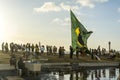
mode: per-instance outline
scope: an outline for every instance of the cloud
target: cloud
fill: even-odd
[[[70,18],[66,18],[62,19],[58,18],[56,18],[50,23],[53,23],[54,25],[54,23],[64,26],[70,25]]]
[[[120,24],[120,19],[118,21]]]
[[[78,10],[80,8],[77,6],[71,6],[66,4],[62,2],[61,4],[57,5],[53,2],[48,2],[44,3],[41,7],[37,8],[34,8],[34,11],[39,12],[37,13],[44,12],[51,12],[49,11],[53,12],[51,11],[56,12],[60,12],[62,10],[69,11],[70,9],[74,10]]]
[[[110,0],[94,0],[97,2],[104,3],[104,2],[108,2]]]
[[[79,3],[81,6],[85,7],[94,8],[96,6],[91,2],[93,1],[87,0],[76,0],[78,4]]]
[[[80,4],[80,6],[85,7],[94,8],[96,3],[102,3],[110,1],[108,0],[75,0],[77,1],[75,2]]]
[[[35,8],[33,9],[37,12],[47,12],[52,11],[57,12],[61,11],[61,8],[58,6],[53,2],[48,2],[44,3],[40,8]]]
[[[78,6],[74,6],[66,5],[65,3],[61,3],[60,6],[63,10],[69,11],[70,9],[74,10],[78,10],[80,8]]]
[[[63,10],[68,11],[71,9],[74,10],[79,10],[80,7],[87,7],[92,8],[94,8],[96,3],[104,3],[110,1],[108,0],[73,0],[78,4],[80,4],[80,6],[79,8],[78,6],[75,6],[67,5],[71,3],[67,2],[68,4],[63,3],[63,2],[58,5],[57,5],[53,2],[45,2],[41,7],[35,8],[34,7],[34,11],[39,12],[37,13],[44,12],[59,12]],[[74,4],[74,3],[73,2],[73,4]],[[119,11],[120,11],[120,10],[119,9]]]
[[[61,19],[57,18],[56,18],[51,22],[54,23],[61,23],[63,21]]]
[[[118,12],[120,12],[120,8],[118,8]]]

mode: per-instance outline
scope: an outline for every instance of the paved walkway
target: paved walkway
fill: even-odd
[[[7,78],[6,76],[7,80],[25,80],[23,78],[16,76],[7,76]]]
[[[0,64],[0,70],[14,70],[15,69],[14,66],[10,66],[10,64]]]

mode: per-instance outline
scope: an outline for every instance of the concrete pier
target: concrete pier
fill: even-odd
[[[102,67],[100,66],[107,67],[114,67],[119,66],[119,62],[111,62],[113,63],[108,62],[110,63],[104,62],[100,63],[79,63],[79,66],[92,67]]]
[[[93,62],[89,63],[44,63],[40,65],[42,65],[41,68],[42,71],[65,71],[76,70],[77,68],[77,70],[81,69],[85,68],[83,69],[96,68],[102,68],[103,67],[104,68],[109,67],[107,68],[112,67],[119,67],[119,62],[111,62],[113,63],[102,62],[96,63]]]

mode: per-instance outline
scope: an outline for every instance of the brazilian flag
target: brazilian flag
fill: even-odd
[[[71,36],[72,40],[71,38],[72,42],[72,46],[75,51],[76,47],[83,48],[87,48],[87,40],[90,35],[91,35],[92,31],[90,31],[88,32],[86,28],[81,24],[75,16],[74,14],[70,9],[71,21]]]

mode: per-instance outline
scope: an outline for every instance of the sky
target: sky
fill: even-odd
[[[120,36],[120,0],[0,0],[0,44],[3,42],[9,42],[7,43],[13,42],[21,44],[22,43],[37,43],[41,42],[42,45],[56,45],[57,47],[62,46],[64,46],[66,50],[69,50],[69,46],[71,45],[71,26],[70,13],[70,9],[72,10],[78,19],[84,26],[88,31],[93,31],[92,35],[89,37],[88,42],[88,48],[97,48],[100,44],[101,48],[105,48],[108,49],[108,43],[110,40],[111,44],[111,48],[116,50],[120,50],[120,42],[119,44]]]

